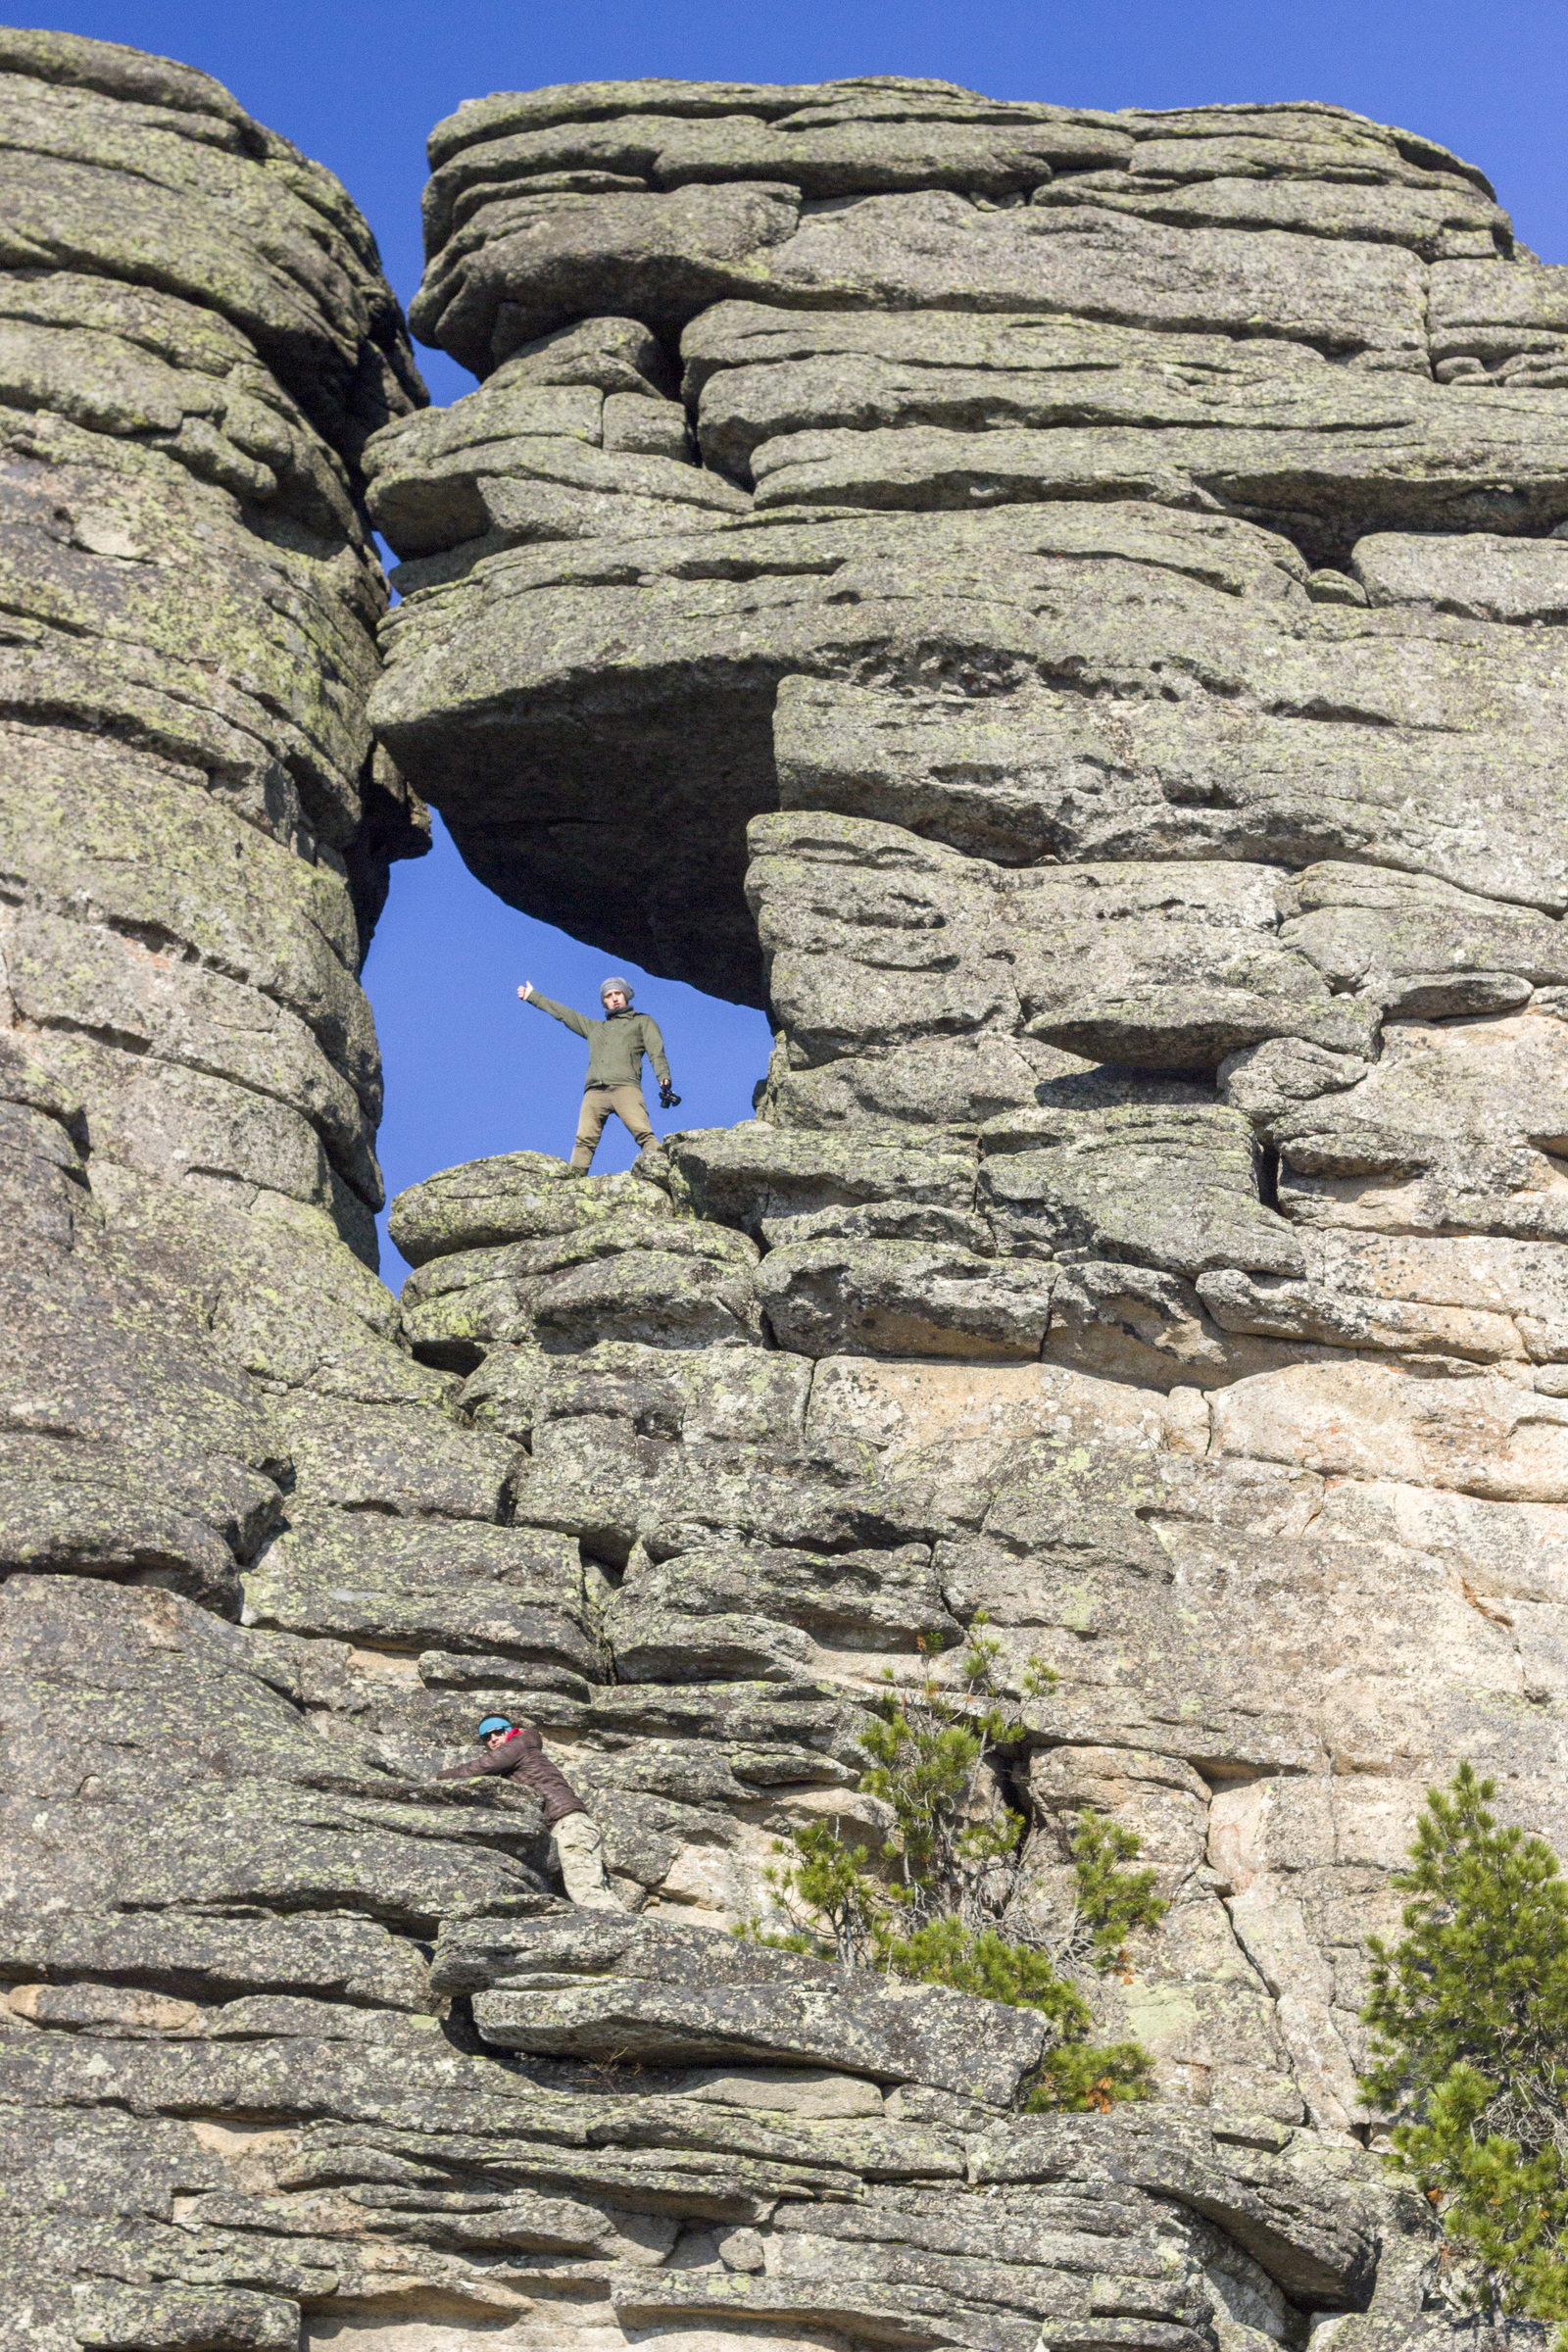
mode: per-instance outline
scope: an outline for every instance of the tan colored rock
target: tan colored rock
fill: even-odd
[[[1296,1463],[1330,1476],[1396,1479],[1415,1486],[1451,1489],[1489,1498],[1552,1502],[1568,1498],[1568,1401],[1544,1396],[1492,1372],[1448,1381],[1368,1364],[1294,1366],[1236,1384],[1213,1396],[1214,1451]]]
[[[811,2071],[757,2068],[724,2072],[713,2070],[695,2076],[682,2085],[680,2094],[701,2102],[817,2118],[880,2115],[884,2109],[883,2093],[864,2079]]]

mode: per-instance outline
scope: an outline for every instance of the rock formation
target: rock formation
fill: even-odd
[[[1568,275],[1521,252],[1480,173],[1426,141],[1322,106],[1100,116],[889,78],[808,89],[645,81],[489,97],[436,129],[417,328],[485,379],[445,413],[426,410],[366,230],[338,187],[187,69],[61,35],[11,34],[0,363],[10,499],[5,1091],[12,1234],[5,1347],[7,1732],[5,2349],[578,2346],[1225,2352],[1452,2342],[1427,2213],[1390,2186],[1356,2084],[1366,1955],[1425,1786],[1469,1755],[1561,1850],[1568,1491],[1568,969],[1560,643],[1568,589]],[[375,1044],[355,972],[394,858],[418,849],[421,792],[502,895],[649,967],[770,1007],[779,1037],[751,1123],[672,1136],[632,1174],[574,1183],[531,1152],[446,1170],[393,1205],[412,1278],[398,1305],[371,1275]],[[1030,1899],[1051,1917],[1083,1809],[1136,1830],[1170,1910],[1098,1994],[1103,2027],[1153,2053],[1159,2097],[1104,2117],[1020,2114],[1041,2019],[736,1941],[777,1837],[825,1821],[882,1840],[858,1740],[883,1685],[987,1611],[1012,1687],[1049,1661],[996,1792],[1027,1815]],[[535,1798],[502,1784],[432,1782],[488,1706],[528,1715],[604,1824],[621,1917],[565,1906]],[[378,686],[368,514],[403,560]]]

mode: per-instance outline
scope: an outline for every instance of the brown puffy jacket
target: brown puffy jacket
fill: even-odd
[[[443,1770],[436,1777],[444,1780],[505,1774],[541,1796],[547,1829],[567,1815],[588,1810],[562,1772],[544,1755],[540,1732],[531,1725],[516,1726],[501,1747]]]

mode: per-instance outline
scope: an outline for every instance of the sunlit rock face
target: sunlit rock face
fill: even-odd
[[[1456,2347],[1427,2209],[1390,2188],[1357,2085],[1367,1958],[1425,1787],[1468,1755],[1560,1850],[1568,1469],[1568,957],[1559,634],[1568,613],[1568,276],[1519,254],[1481,175],[1424,140],[1317,106],[1102,117],[890,78],[806,89],[647,81],[481,99],[435,132],[417,328],[486,379],[445,413],[423,400],[366,229],[337,185],[187,68],[59,35],[5,34],[0,401],[10,497],[4,1079],[9,1227],[0,1613],[7,1681],[4,2352],[251,2352],[786,2346],[793,2352],[1298,2352],[1323,2318],[1344,2352]],[[369,1273],[377,1063],[357,965],[394,858],[417,852],[423,791],[499,892],[616,954],[770,1008],[778,1040],[749,1123],[668,1136],[633,1174],[566,1183],[561,1160],[523,1152],[438,1173],[393,1203],[402,1302]],[[1084,1809],[1135,1831],[1169,1910],[1091,1990],[1102,2033],[1146,2044],[1158,2096],[1105,2116],[1023,2115],[1041,2018],[742,1942],[778,1838],[825,1822],[879,1853],[890,1817],[859,1786],[869,1710],[986,1612],[1021,1725],[985,1802],[1025,1821],[1016,1932],[1060,1936]],[[571,1910],[537,1799],[508,1783],[435,1783],[491,1709],[528,1717],[604,1827],[616,1914]],[[370,517],[404,560],[378,688]]]
[[[1100,1806],[1138,1831],[1173,1907],[1101,2009],[1155,2051],[1167,2113],[1272,2115],[1299,2152],[1358,2143],[1366,1935],[1397,1924],[1389,1887],[1426,1786],[1468,1754],[1498,1774],[1512,1815],[1557,1839],[1568,1351],[1559,1313],[1565,1153],[1561,626],[1568,610],[1568,277],[1521,253],[1481,175],[1432,145],[1325,107],[1093,116],[890,79],[808,91],[645,82],[491,98],[435,132],[417,326],[485,379],[466,401],[389,427],[368,450],[371,510],[404,562],[376,719],[493,888],[650,966],[769,1007],[778,1042],[752,1126],[670,1138],[645,1175],[567,1189],[523,1157],[449,1172],[397,1204],[415,1354],[466,1378],[465,1408],[530,1448],[517,1513],[577,1540],[594,1567],[615,1695],[548,1702],[606,1817],[650,1787],[648,1733],[711,1742],[747,1687],[751,1736],[804,1704],[853,1707],[985,1609],[1018,1690],[1031,1655],[1055,1668],[1010,1783],[1029,1815],[1034,1899],[1050,1905],[1075,1811]],[[725,1923],[755,1906],[765,1834],[829,1812],[876,1840],[874,1807],[776,1758],[766,1811],[709,1786],[711,1824],[664,1861],[622,1819],[610,1839],[653,1914]],[[637,1996],[548,1990],[548,1966],[500,1949],[466,1976],[483,2038],[536,2055],[693,2050],[673,1961],[639,1957]],[[711,1996],[708,2056],[732,2063],[740,2010],[765,2052],[784,1988]],[[853,1770],[842,1730],[803,1713],[790,1734]],[[716,2274],[704,2313],[710,2328],[742,2290]]]
[[[752,1003],[767,1002],[767,974],[743,905],[746,820],[781,806],[869,817],[1008,866],[1099,858],[1373,862],[1555,913],[1563,906],[1554,798],[1562,724],[1549,629],[1568,608],[1568,561],[1549,535],[1568,514],[1568,279],[1519,250],[1483,175],[1431,142],[1318,105],[1095,115],[889,78],[807,88],[644,81],[498,96],[466,106],[432,134],[425,276],[413,323],[484,380],[449,410],[394,423],[369,449],[371,512],[406,564],[377,721],[492,888],[649,966]]]

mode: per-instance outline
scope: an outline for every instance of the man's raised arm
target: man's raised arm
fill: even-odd
[[[517,994],[522,1003],[530,1003],[585,1038],[590,1036],[590,1028],[587,1019],[573,1008],[546,998],[525,982],[518,987]]]

